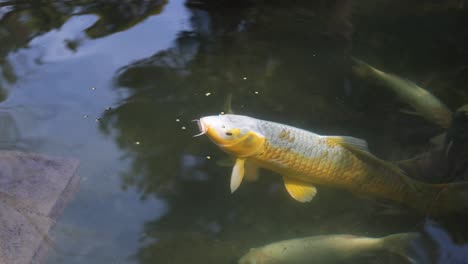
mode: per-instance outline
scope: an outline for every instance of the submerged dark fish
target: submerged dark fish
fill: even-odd
[[[327,235],[293,239],[277,242],[258,248],[252,249],[239,260],[238,264],[296,264],[325,263],[330,264],[348,262],[363,256],[367,256],[383,250],[395,253],[409,260],[405,252],[411,241],[417,238],[419,234],[413,233],[401,233],[379,238],[362,237],[350,235]]]
[[[392,91],[404,102],[410,105],[415,110],[417,114],[421,116],[427,120],[444,128],[448,128],[450,126],[452,119],[452,112],[436,97],[428,91],[420,87],[411,81],[404,79],[392,74],[386,73],[375,68],[360,60],[353,58],[354,65],[353,65],[352,69],[355,74],[362,77],[374,79]]]

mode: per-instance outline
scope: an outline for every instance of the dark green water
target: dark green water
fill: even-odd
[[[425,239],[416,246],[414,257],[419,263],[468,263],[468,249],[460,244],[468,237],[465,218],[434,220],[408,213],[386,214],[381,204],[353,196],[346,191],[319,188],[317,197],[309,204],[298,204],[287,195],[280,178],[267,172],[255,183],[244,182],[234,195],[229,192],[230,168],[217,165],[217,161],[226,157],[207,138],[191,136],[198,132],[193,119],[222,112],[228,94],[233,94],[233,109],[237,113],[288,124],[326,135],[348,135],[366,139],[372,152],[382,158],[394,160],[409,158],[430,149],[429,139],[444,131],[419,117],[403,114],[398,110],[404,106],[391,93],[350,76],[349,55],[356,56],[380,68],[416,82],[429,90],[453,110],[468,102],[468,10],[464,1],[345,1],[276,1],[272,3],[227,1],[222,5],[214,1],[185,3],[181,0],[165,1],[0,1],[0,88],[2,92],[0,148],[44,153],[77,158],[82,162],[79,171],[82,178],[80,191],[59,220],[51,235],[58,247],[50,252],[48,263],[234,263],[250,248],[289,238],[331,234],[349,234],[377,237],[400,232],[417,231],[425,233]],[[402,258],[381,253],[369,263],[402,263]]]

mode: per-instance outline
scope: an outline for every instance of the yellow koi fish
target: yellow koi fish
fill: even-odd
[[[286,189],[295,200],[302,202],[307,202],[312,200],[316,194],[316,185],[328,186],[349,190],[354,193],[366,196],[381,198],[404,204],[421,212],[438,210],[445,211],[460,210],[461,206],[466,208],[464,201],[468,196],[466,184],[428,184],[413,180],[405,175],[399,168],[372,155],[367,148],[367,143],[363,140],[351,137],[335,136],[323,136],[301,129],[286,125],[239,115],[219,115],[203,117],[198,122],[201,135],[206,134],[216,145],[236,159],[233,169],[230,184],[231,192],[235,191],[241,183],[245,173],[249,174],[253,171],[252,167],[265,168],[282,175]]]
[[[321,263],[333,264],[334,263],[349,263],[352,261],[358,261],[365,257],[375,254],[382,251],[388,251],[401,256],[411,262],[411,258],[406,255],[406,251],[412,241],[418,237],[418,233],[401,233],[379,238],[362,237],[350,235],[326,235],[286,240],[277,242],[258,248],[252,249],[239,260],[238,264],[298,264]],[[352,262],[356,264],[362,262]]]
[[[386,73],[371,66],[360,60],[353,58],[354,66],[353,64],[352,71],[358,76],[368,78],[373,80],[393,91],[400,99],[402,101],[410,105],[417,112],[414,112],[427,120],[444,128],[448,128],[450,126],[452,119],[452,112],[436,97],[427,90],[422,88],[410,81],[389,73]],[[413,112],[404,111],[411,114]]]

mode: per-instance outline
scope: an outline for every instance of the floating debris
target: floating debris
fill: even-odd
[[[135,145],[140,145],[140,143],[141,142],[137,141],[136,140]]]
[[[182,126],[181,129],[184,130],[187,128],[184,126]]]
[[[224,115],[226,113],[224,112],[220,112],[221,115]]]
[[[180,122],[180,119],[177,119],[174,121],[179,122]]]
[[[91,90],[96,90],[96,87],[92,87]]]
[[[247,80],[247,77],[243,77],[243,80]]]
[[[211,94],[212,93],[209,92],[205,93],[205,96],[210,96]]]
[[[259,92],[257,91],[255,91],[254,94],[259,94]]]
[[[206,159],[210,160],[211,158],[211,156],[206,156]]]

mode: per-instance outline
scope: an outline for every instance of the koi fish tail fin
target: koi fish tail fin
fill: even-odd
[[[468,182],[461,182],[463,183],[458,183],[440,184],[434,185],[431,197],[428,197],[428,203],[427,208],[425,213],[430,214],[444,214],[459,213],[468,212]]]
[[[414,263],[414,260],[409,256],[407,252],[412,242],[419,237],[419,233],[398,233],[400,234],[395,234],[387,236],[382,238],[382,246],[389,251],[398,255],[406,259],[411,263]]]

